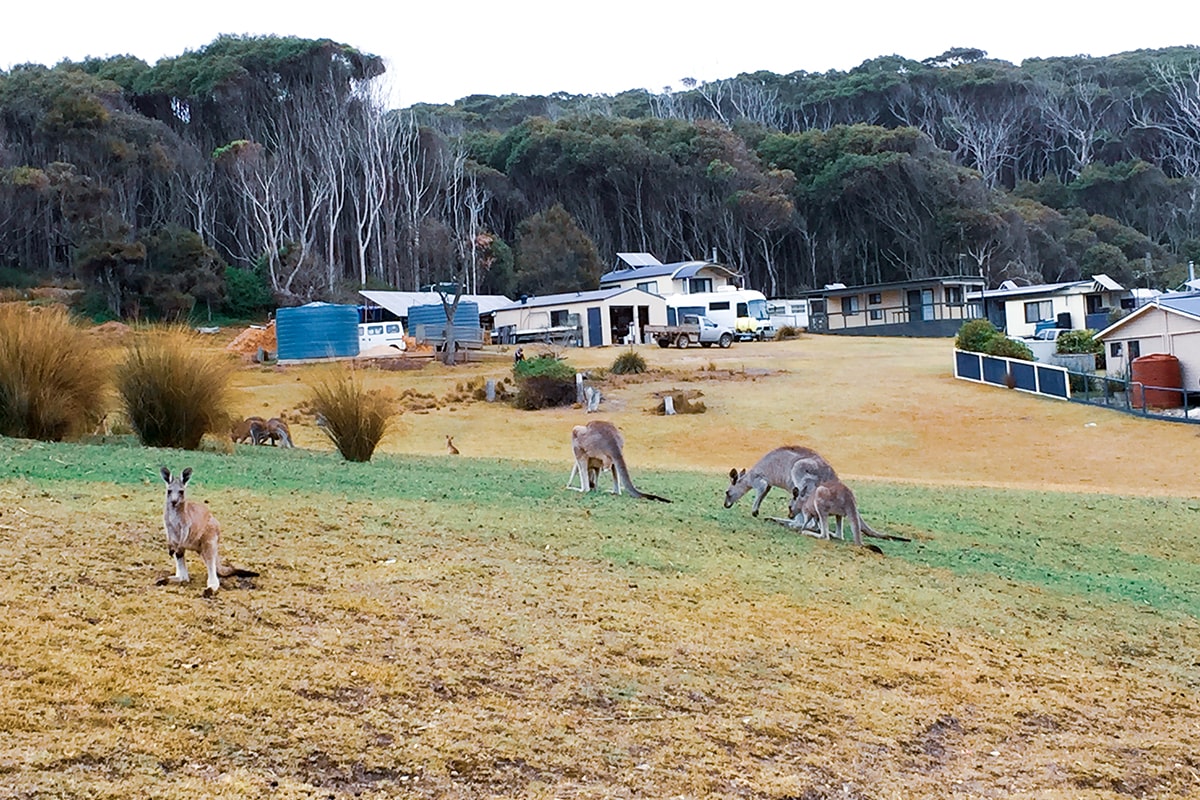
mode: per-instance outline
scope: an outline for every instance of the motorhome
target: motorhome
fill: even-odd
[[[755,339],[762,340],[773,337],[775,330],[768,313],[766,296],[755,290],[742,289],[732,286],[718,287],[716,291],[684,294],[666,295],[668,324],[676,324],[684,315],[691,314],[707,316],[716,323],[730,327],[740,339]]]

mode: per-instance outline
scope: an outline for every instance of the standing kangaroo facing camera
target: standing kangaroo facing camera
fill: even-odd
[[[185,552],[190,550],[199,554],[207,569],[207,579],[204,597],[212,596],[219,588],[219,577],[257,577],[259,573],[223,564],[218,555],[220,532],[219,524],[205,504],[185,499],[185,487],[192,474],[192,468],[185,468],[178,476],[173,476],[168,468],[162,466],[161,475],[167,486],[164,511],[164,526],[168,543],[168,552],[175,561],[176,572],[174,576],[160,579],[158,585],[173,583],[187,583],[190,579],[185,561]]]

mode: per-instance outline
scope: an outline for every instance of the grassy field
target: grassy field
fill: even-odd
[[[1200,791],[1200,503],[1194,493],[1196,431],[953,381],[947,342],[809,339],[717,350],[643,351],[656,369],[640,379],[602,381],[605,414],[625,431],[630,465],[639,486],[674,499],[670,505],[565,491],[570,426],[586,419],[580,409],[522,413],[462,399],[464,382],[508,373],[504,362],[367,374],[373,383],[423,397],[369,465],[341,462],[301,413],[292,428],[303,449],[184,453],[112,444],[0,444],[0,797],[533,797],[840,798],[1193,796]],[[724,473],[788,441],[819,448],[855,488],[868,521],[913,543],[881,543],[885,554],[810,539],[749,516],[749,500],[723,510]],[[161,529],[161,465],[196,468],[190,491],[221,518],[226,559],[262,572],[203,599],[201,580],[180,588],[153,585],[171,570]],[[246,367],[237,374],[239,413],[288,412],[300,406],[314,369]],[[671,419],[647,413],[657,391],[699,388],[707,413]],[[614,350],[569,353],[582,369],[607,366]],[[444,435],[452,433],[464,456],[444,456]],[[763,513],[782,513],[783,496],[773,491]]]

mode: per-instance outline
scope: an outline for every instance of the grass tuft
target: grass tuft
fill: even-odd
[[[0,306],[0,435],[51,441],[75,438],[90,430],[103,415],[103,400],[106,384],[105,363],[98,356],[94,341],[85,331],[74,323],[64,309],[52,307],[32,308],[21,305]]]
[[[310,386],[311,394],[309,406],[322,422],[321,427],[345,459],[352,462],[368,462],[378,445],[391,426],[396,410],[394,402],[379,390],[367,390],[353,366],[331,370],[325,378]]]
[[[197,450],[205,434],[227,432],[229,416],[228,408],[232,368],[226,357],[199,347],[193,334],[183,327],[172,327],[137,337],[127,350],[124,361],[117,367],[116,382],[126,417],[143,445]]]

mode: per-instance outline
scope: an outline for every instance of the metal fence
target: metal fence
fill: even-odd
[[[955,349],[954,374],[956,378],[1008,388],[1057,399],[1097,406],[1150,418],[1181,422],[1200,423],[1200,392],[1190,392],[1184,388],[1153,386],[1121,378],[1073,371],[1060,366],[988,355]]]

